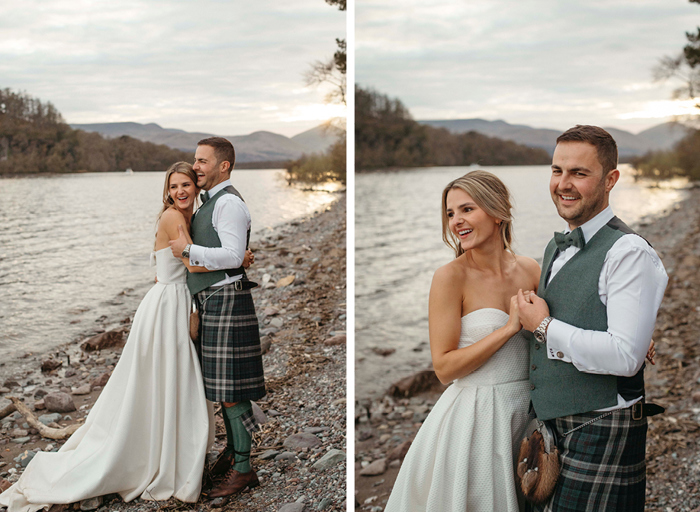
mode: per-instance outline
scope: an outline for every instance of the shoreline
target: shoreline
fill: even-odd
[[[663,217],[641,220],[635,228],[652,244],[664,263],[670,279],[658,316],[654,336],[657,353],[655,366],[648,365],[645,377],[648,400],[666,407],[666,413],[650,419],[647,440],[647,510],[657,511],[676,510],[694,510],[700,507],[700,426],[700,349],[697,345],[700,338],[700,277],[697,271],[700,266],[700,187],[693,185],[688,188],[688,197],[676,205]],[[401,398],[391,397],[383,390],[375,397],[357,398],[355,402],[355,485],[358,510],[377,512],[383,510],[404,457],[413,438],[442,391],[422,390],[435,381],[417,382],[415,394]]]
[[[254,439],[252,460],[262,483],[260,487],[229,499],[209,500],[203,497],[192,508],[198,510],[236,510],[265,511],[282,504],[302,501],[314,508],[322,506],[321,510],[342,510],[345,504],[346,398],[346,260],[345,256],[346,194],[338,193],[336,201],[312,214],[280,225],[253,240],[250,247],[256,252],[256,262],[249,271],[250,279],[261,284],[253,292],[261,334],[267,394],[258,404],[269,418]],[[80,423],[92,407],[121,353],[120,346],[85,353],[80,346],[86,339],[78,339],[41,354],[35,354],[6,363],[3,373],[11,375],[0,382],[0,411],[8,403],[7,396],[19,396],[36,416],[49,415],[41,408],[44,394],[62,391],[71,397],[77,410],[44,419],[54,420],[55,426],[64,427]],[[4,480],[15,482],[34,451],[58,449],[65,441],[53,441],[40,437],[16,411],[0,421],[0,487]],[[153,503],[137,499],[127,504],[111,494],[104,499],[110,510],[137,511],[153,510]],[[125,340],[133,313],[127,319],[111,321],[112,329],[100,336]],[[319,439],[310,446],[298,446],[285,442],[294,434],[303,433]],[[221,417],[217,414],[217,437],[213,453],[222,449],[226,436]],[[49,372],[41,372],[41,364],[58,352],[60,356],[52,360],[61,366]],[[314,466],[328,452],[334,452],[332,462]],[[157,504],[171,508],[183,504],[172,499]],[[280,283],[285,277],[291,284]]]

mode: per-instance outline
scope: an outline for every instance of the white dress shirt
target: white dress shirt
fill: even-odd
[[[657,313],[667,285],[668,277],[659,257],[644,239],[634,233],[621,236],[608,251],[599,277],[598,288],[600,299],[607,309],[608,328],[606,332],[581,329],[555,319],[551,321],[547,329],[548,358],[573,364],[581,372],[629,377],[636,375],[644,362],[654,330]],[[586,243],[615,216],[610,206],[581,226]],[[548,283],[557,273],[580,249],[572,245],[557,256],[553,263]],[[603,411],[627,407],[638,401],[641,397],[626,401],[618,393],[618,404]]]
[[[190,249],[190,264],[194,266],[203,266],[209,270],[237,269],[242,265],[246,250],[247,232],[251,225],[251,219],[249,211],[245,203],[235,194],[226,193],[215,202],[212,217],[212,224],[221,242],[221,247],[206,247],[193,244]],[[228,179],[209,190],[210,198],[224,188],[232,184]],[[221,286],[242,278],[242,275],[227,277],[211,286]]]

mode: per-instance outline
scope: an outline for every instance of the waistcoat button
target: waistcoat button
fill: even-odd
[[[533,371],[536,370],[537,366],[536,368],[536,365],[533,364],[531,367],[531,368]]]

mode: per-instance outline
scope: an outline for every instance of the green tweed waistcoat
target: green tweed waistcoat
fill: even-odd
[[[606,306],[601,302],[598,289],[599,277],[608,251],[620,237],[627,233],[634,233],[625,224],[615,217],[589,240],[582,249],[563,266],[551,280],[549,286],[545,284],[554,259],[558,253],[554,240],[550,241],[545,251],[538,293],[548,304],[551,317],[584,330],[606,331],[608,326]],[[538,418],[544,420],[587,412],[616,405],[618,392],[627,400],[644,394],[643,368],[632,378],[586,373],[577,370],[573,364],[547,358],[547,345],[538,343],[530,331],[524,331],[530,343],[530,365],[531,399]]]
[[[205,247],[221,247],[221,242],[215,229],[212,224],[212,218],[215,204],[217,200],[227,194],[233,194],[244,200],[235,188],[231,186],[228,186],[218,192],[200,207],[197,211],[192,220],[191,227],[191,235],[193,244]],[[193,295],[226,278],[229,274],[234,275],[241,274],[245,277],[245,272],[242,266],[232,272],[221,270],[209,272],[197,273],[188,272],[187,277],[187,284],[192,295]],[[250,236],[250,229],[248,229],[247,236],[246,247],[247,249]]]

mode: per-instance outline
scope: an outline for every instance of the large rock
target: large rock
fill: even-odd
[[[323,456],[323,457],[313,464],[313,469],[323,471],[338,464],[346,459],[346,454],[344,451],[336,449],[332,449]]]
[[[90,383],[91,387],[104,387],[108,381],[111,375],[111,372],[105,372],[91,381]]]
[[[303,503],[288,503],[283,505],[282,506],[278,512],[304,512],[305,508],[305,504]]]
[[[127,328],[118,329],[106,332],[93,337],[85,341],[81,346],[83,350],[88,352],[113,347],[123,347],[125,344],[125,335]]]
[[[406,455],[412,443],[413,442],[409,440],[402,443],[397,446],[388,453],[387,458],[389,461],[396,460],[402,461]]]
[[[10,487],[11,487],[12,484],[7,480],[1,477],[0,478],[0,493],[3,492]]]
[[[337,335],[327,339],[323,342],[325,346],[345,345],[346,343],[346,335]]]
[[[446,387],[438,379],[433,370],[424,370],[400,380],[390,386],[387,392],[390,396],[401,397],[410,397],[422,392],[431,391],[443,391]]]
[[[75,411],[76,407],[71,396],[68,393],[61,392],[47,394],[44,398],[44,402],[47,410],[51,412],[68,412]]]
[[[48,359],[41,363],[41,371],[47,373],[45,372],[50,372],[55,370],[62,366],[63,362],[60,360],[52,359]]]
[[[283,442],[283,446],[289,449],[299,450],[305,448],[310,448],[315,447],[322,444],[321,440],[315,435],[303,432],[299,432],[290,436]]]

